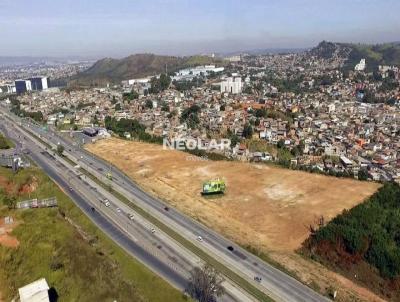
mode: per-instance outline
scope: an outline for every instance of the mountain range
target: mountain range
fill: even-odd
[[[85,71],[76,75],[69,80],[69,85],[97,86],[101,86],[107,83],[119,83],[123,80],[148,76],[158,74],[164,72],[173,72],[183,68],[191,67],[199,65],[209,64],[224,65],[229,63],[220,59],[207,56],[190,56],[186,57],[155,55],[156,54],[136,54],[120,59],[106,58],[99,60],[91,67]],[[367,63],[367,70],[371,71],[376,69],[378,65],[396,65],[400,66],[400,42],[387,43],[374,45],[364,44],[341,43],[322,41],[315,47],[308,50],[302,50],[310,55],[326,59],[331,59],[335,57],[340,57],[345,59],[344,69],[353,69],[360,59],[365,58]],[[262,53],[265,51],[258,50],[253,53]],[[299,51],[292,51],[294,53]]]
[[[364,44],[342,43],[322,41],[308,52],[311,55],[326,59],[330,59],[338,56],[346,59],[344,69],[352,69],[362,58],[366,58],[367,68],[368,71],[373,71],[380,65],[395,65],[400,66],[400,42],[396,42],[379,44]]]
[[[224,64],[223,60],[205,56],[193,56],[185,57],[167,56],[151,54],[136,54],[121,59],[105,58],[98,61],[91,67],[88,69],[71,78],[70,85],[79,84],[77,85],[98,86],[108,83],[118,83],[124,80],[149,76],[162,73],[163,72],[174,72],[180,69],[190,67],[207,64]]]

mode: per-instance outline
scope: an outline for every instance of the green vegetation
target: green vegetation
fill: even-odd
[[[168,89],[169,86],[171,82],[171,78],[167,75],[164,73],[162,73],[159,78],[155,77],[152,78],[150,82],[151,86],[149,93],[159,93],[167,89]]]
[[[244,126],[242,136],[247,139],[252,137],[253,135],[253,127],[248,123],[247,122]]]
[[[186,301],[181,293],[154,274],[116,245],[90,221],[52,181],[38,169],[34,168],[21,171],[17,174],[12,174],[11,170],[0,168],[0,175],[13,183],[15,188],[14,193],[7,193],[3,190],[0,196],[18,193],[18,200],[35,197],[42,198],[56,195],[60,208],[36,209],[22,211],[10,210],[0,204],[0,216],[12,215],[20,223],[14,230],[12,235],[17,237],[20,243],[17,249],[0,246],[0,289],[4,298],[8,301],[15,297],[17,288],[44,276],[51,287],[57,291],[60,301]],[[18,190],[26,184],[37,182],[37,189],[30,193]]]
[[[206,65],[215,63],[215,59],[212,58],[208,56],[195,55],[187,58],[185,64],[187,67],[191,67],[201,65]],[[222,63],[222,61],[217,61],[220,63]]]
[[[98,61],[91,67],[87,70],[71,78],[68,84],[70,86],[78,85],[93,86],[101,86],[110,83],[119,83],[123,80],[144,77],[162,73],[168,71],[167,73],[170,74],[184,68],[207,64],[225,64],[223,61],[205,56],[176,57],[172,56],[162,56],[151,54],[136,54],[120,59],[105,58]]]
[[[264,77],[263,80],[267,83],[269,83],[278,89],[278,91],[282,92],[286,92],[301,93],[303,90],[300,85],[300,83],[304,81],[304,77],[302,76],[284,79],[273,77],[275,76],[267,76],[269,77]],[[256,86],[255,88],[258,90]]]
[[[180,120],[181,120],[181,123],[186,122],[189,128],[193,129],[197,127],[200,122],[200,120],[198,116],[198,114],[201,110],[201,108],[197,105],[192,105],[191,107],[187,108],[182,112]]]
[[[133,90],[129,93],[124,93],[123,95],[123,99],[129,101],[131,101],[139,98],[139,94],[135,91]],[[116,102],[114,99],[113,102]]]
[[[367,68],[370,71],[376,70],[378,67],[378,65],[400,65],[400,44],[396,43],[385,43],[383,44],[370,45],[364,44],[344,44],[351,48],[348,61],[346,63],[345,68],[353,69],[355,65],[359,62],[361,58],[366,58]]]
[[[371,287],[382,287],[386,281],[389,288],[394,289],[389,285],[400,277],[400,272],[400,186],[395,183],[386,183],[376,193],[363,203],[358,205],[350,210],[346,210],[326,225],[317,230],[312,230],[312,235],[305,243],[304,251],[313,258],[329,265],[347,272],[355,266],[361,268],[366,266],[361,263],[367,263],[370,271],[362,273],[359,280]],[[383,281],[373,282],[375,274],[379,274]]]
[[[69,110],[65,108],[56,108],[49,113],[52,114],[60,113],[64,114],[64,115],[69,113]]]
[[[85,108],[90,107],[96,106],[96,103],[92,102],[87,103],[79,102],[77,106],[76,105],[76,110],[80,110]]]
[[[121,119],[118,121],[113,117],[107,116],[105,119],[105,127],[109,130],[111,130],[117,134],[121,137],[125,137],[125,133],[129,133],[132,137],[141,141],[162,144],[162,138],[149,134],[145,131],[146,127],[138,122],[137,120],[133,119]]]
[[[189,284],[186,290],[192,298],[193,297],[196,301],[203,302],[210,302],[217,301],[217,297],[221,297],[225,294],[225,290],[222,285],[223,279],[221,275],[211,266],[206,265],[201,268],[197,267],[192,270]]]
[[[191,80],[184,80],[178,81],[174,80],[173,83],[173,84],[178,91],[186,91],[191,89],[195,87],[199,87],[203,85],[204,84],[204,80],[200,77],[196,77]]]
[[[192,150],[185,147],[185,151],[184,149],[183,151],[201,158],[208,159],[206,160],[219,161],[224,160],[229,161],[233,159],[229,158],[222,154],[211,152],[207,152],[204,150],[196,148]]]
[[[57,148],[56,150],[58,155],[61,156],[62,156],[65,149],[63,145],[59,144],[58,146],[57,144]]]
[[[0,149],[9,149],[13,147],[14,145],[13,143],[0,133]]]
[[[29,112],[25,111],[20,108],[20,104],[19,100],[15,98],[11,98],[11,112],[18,116],[28,117],[31,118],[37,122],[42,122],[43,120],[43,115],[41,111],[33,112]]]
[[[338,55],[344,58],[348,56],[348,60],[345,63],[343,70],[347,73],[349,70],[353,70],[355,65],[363,58],[366,58],[367,67],[367,71],[376,71],[379,65],[400,65],[400,43],[396,43],[370,44],[335,43],[324,41],[322,41],[319,45],[311,50],[310,54],[321,58],[330,59],[335,55]]]

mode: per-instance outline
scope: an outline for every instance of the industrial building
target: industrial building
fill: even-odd
[[[46,77],[34,77],[29,79],[31,83],[31,86],[32,90],[37,91],[45,90],[49,88],[49,79]]]
[[[25,80],[19,79],[21,80],[16,80],[15,83],[16,92],[17,94],[21,94],[32,90],[32,88],[30,80]]]
[[[49,88],[49,81],[48,77],[32,77],[34,78],[16,80],[15,83],[15,90],[17,94],[20,94],[34,90],[35,91],[40,91],[45,90]]]
[[[224,71],[224,67],[217,67],[214,65],[206,65],[202,66],[198,66],[196,67],[179,70],[171,79],[179,81],[184,80],[190,80],[197,76],[201,75],[205,75],[205,76],[212,72],[216,73]]]
[[[9,94],[15,93],[16,91],[15,84],[3,84],[5,85],[0,85],[0,93]]]

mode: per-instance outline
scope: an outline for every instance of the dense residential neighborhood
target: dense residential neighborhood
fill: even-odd
[[[152,137],[174,139],[200,139],[205,146],[212,139],[230,138],[232,143],[228,149],[211,151],[220,153],[228,158],[246,161],[264,161],[273,162],[289,167],[340,176],[346,176],[379,181],[400,180],[400,138],[399,68],[394,66],[381,66],[373,72],[367,70],[368,63],[363,60],[351,69],[344,70],[346,49],[336,48],[327,59],[318,55],[326,46],[323,41],[317,48],[299,54],[251,55],[242,54],[238,59],[223,66],[207,65],[184,69],[167,75],[162,73],[142,78],[124,80],[120,85],[110,84],[105,87],[78,89],[52,88],[38,92],[30,92],[6,100],[24,114],[41,113],[31,116],[61,130],[78,130],[89,127],[113,129],[106,125],[106,118],[135,120],[144,126],[145,132]],[[131,139],[139,138],[128,129],[121,135]]]

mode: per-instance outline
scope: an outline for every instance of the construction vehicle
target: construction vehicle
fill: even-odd
[[[210,180],[203,183],[202,194],[202,195],[217,194],[222,194],[225,192],[226,184],[225,186],[225,181],[218,178],[219,179]]]

